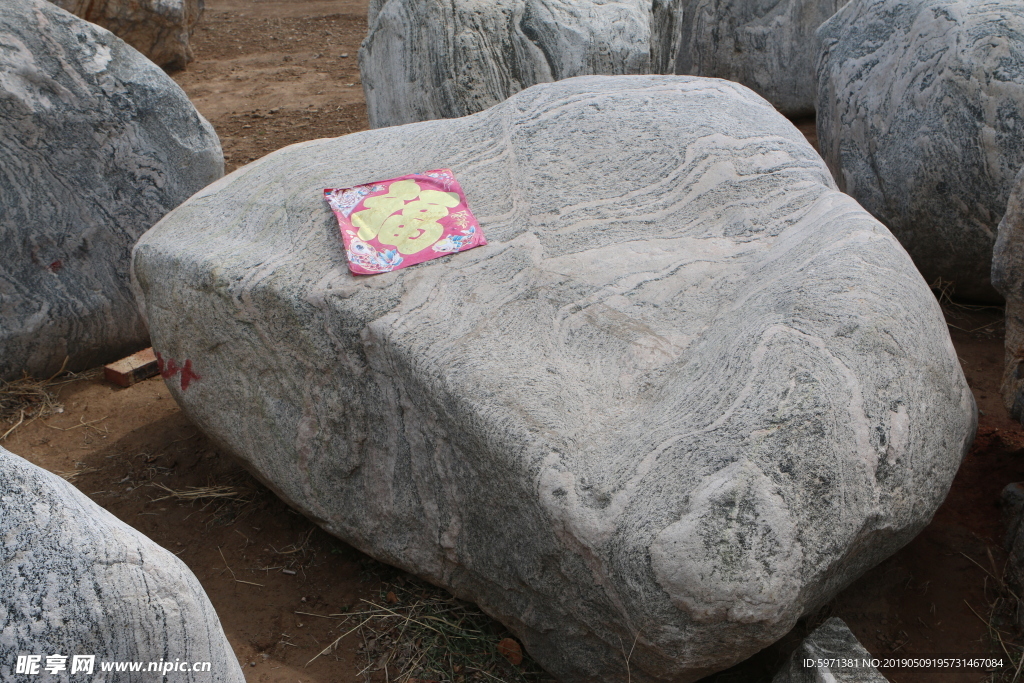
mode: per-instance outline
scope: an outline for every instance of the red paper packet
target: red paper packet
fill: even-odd
[[[348,188],[324,190],[324,196],[337,218],[351,271],[356,274],[376,274],[402,268],[452,253],[488,244],[480,227],[469,209],[465,195],[450,169],[439,169]]]

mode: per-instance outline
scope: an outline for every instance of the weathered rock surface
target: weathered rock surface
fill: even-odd
[[[1002,219],[999,223],[993,257],[992,272],[992,284],[1005,298],[1005,363],[1001,391],[1004,403],[1011,417],[1024,423],[1024,339],[1024,165],[1016,178]]]
[[[49,0],[64,9],[88,21],[106,28],[141,52],[159,66],[172,70],[185,68],[186,64],[194,59],[189,41],[204,11],[204,0]]]
[[[824,46],[818,72],[818,135],[821,150],[840,187],[888,226],[904,245],[929,284],[939,278],[955,284],[956,295],[981,301],[999,300],[990,279],[996,230],[1004,211],[1016,172],[1024,165],[1024,5],[1016,0],[853,0],[818,30]]]
[[[376,128],[426,120],[458,117],[481,111],[534,84],[589,74],[647,74],[650,64],[650,0],[392,0],[384,2],[377,1],[370,4],[369,32],[360,50],[360,67],[370,126]]]
[[[223,174],[223,158],[218,138],[210,125],[199,115],[180,88],[156,66],[105,29],[94,26],[43,0],[0,3],[0,378],[18,377],[23,370],[39,375],[53,374],[69,355],[72,368],[87,367],[112,360],[148,345],[146,327],[136,308],[128,283],[130,249],[139,236],[178,203]]]
[[[435,119],[458,117],[481,111],[530,86],[576,76],[663,73],[687,74],[725,78],[749,86],[786,114],[813,114],[815,99],[815,66],[819,45],[814,30],[848,0],[780,0],[769,5],[750,0],[424,0],[371,0],[368,13],[369,33],[360,52],[360,66],[371,128]]]
[[[1008,561],[1005,568],[1005,579],[1017,597],[1024,592],[1024,482],[1010,483],[1003,489],[1000,502],[1005,529],[1004,546],[1008,554]],[[1018,628],[1024,628],[1024,602],[1018,597],[1015,616]]]
[[[849,0],[777,0],[767,3],[756,0],[653,0],[657,19],[659,7],[667,6],[668,10],[661,10],[661,23],[673,26],[670,43],[660,45],[666,65],[654,70],[666,73],[687,74],[723,78],[744,84],[763,96],[782,112],[790,115],[813,114],[815,110],[816,90],[815,69],[821,44],[814,31]]]
[[[482,113],[292,145],[197,193],[138,241],[132,271],[171,390],[187,414],[295,507],[353,545],[473,600],[512,629],[541,664],[564,681],[626,681],[623,649],[637,642],[630,661],[632,681],[690,681],[737,662],[784,635],[798,619],[918,533],[943,499],[976,427],[975,409],[935,299],[892,234],[835,187],[825,165],[796,129],[753,92],[727,81],[667,76],[589,77],[536,86]],[[384,275],[352,276],[322,187],[345,187],[432,168],[453,168],[490,245]]]
[[[827,620],[807,637],[794,652],[785,666],[773,679],[773,683],[887,683],[887,679],[873,666],[861,666],[862,661],[874,659],[839,617],[834,617]],[[837,660],[857,661],[858,666],[835,666]],[[816,663],[824,661],[826,666],[803,666],[806,660],[812,660]]]
[[[98,681],[153,681],[155,673],[113,675],[101,672],[100,661],[172,662],[211,662],[209,672],[174,671],[173,681],[244,683],[243,675],[214,609],[196,577],[178,558],[100,507],[67,482],[0,447],[0,680],[9,681],[32,680],[32,675],[15,675],[18,655],[42,655],[40,676],[54,680],[76,680],[85,674],[71,674],[74,655],[96,655],[91,679]],[[46,655],[64,655],[66,670],[54,677],[45,673]]]

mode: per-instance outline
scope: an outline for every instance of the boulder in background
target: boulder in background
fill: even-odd
[[[853,0],[819,29],[823,50],[818,69],[817,129],[820,149],[840,187],[887,226],[908,251],[928,283],[953,283],[957,297],[994,303],[1000,299],[991,282],[993,244],[1016,174],[1024,164],[1024,4],[1016,0]]]
[[[169,70],[183,69],[194,57],[189,41],[204,11],[204,0],[49,0],[64,9],[90,22],[103,26],[134,47],[159,66]]]
[[[133,243],[168,211],[223,174],[223,157],[217,134],[174,81],[150,61],[108,31],[80,19],[44,0],[20,0],[0,5],[0,173],[0,379],[16,378],[23,372],[49,377],[69,358],[68,369],[79,370],[114,360],[148,345],[148,334],[129,288],[128,267]]]

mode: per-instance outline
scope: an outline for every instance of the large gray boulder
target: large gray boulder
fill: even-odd
[[[818,136],[820,148],[840,187],[889,227],[905,247],[929,284],[939,279],[954,283],[956,295],[980,301],[998,301],[990,279],[993,246],[1015,175],[1024,163],[1024,4],[1016,0],[853,0],[819,29],[823,50],[818,70]]]
[[[156,64],[169,70],[182,69],[195,58],[189,41],[204,11],[204,0],[49,0],[55,4],[84,19],[108,29],[144,54]]]
[[[84,670],[74,673],[74,656],[94,655],[91,681],[105,682],[155,681],[161,677],[145,670],[151,662],[210,662],[209,671],[174,670],[171,680],[192,683],[244,683],[242,672],[208,597],[192,572],[176,557],[87,498],[69,483],[0,447],[0,680],[81,680]],[[102,673],[101,662],[143,662],[143,673]],[[50,655],[63,655],[63,670],[51,677],[44,670]],[[39,655],[37,671],[17,672],[18,658]]]
[[[757,0],[654,0],[655,12],[663,6],[661,23],[671,25],[670,43],[659,45],[665,64],[654,69],[663,73],[689,74],[727,79],[741,83],[756,91],[786,115],[809,115],[815,112],[816,88],[815,71],[820,45],[815,30],[849,0],[775,0],[768,2]]]
[[[1024,167],[1022,167],[1014,182],[1014,188],[1007,203],[1005,212],[999,224],[993,256],[992,273],[992,283],[1005,298],[1005,361],[1001,393],[1008,412],[1016,420],[1024,422]],[[1021,543],[1022,557],[1024,557],[1024,542]]]
[[[360,49],[360,68],[370,126],[376,128],[432,119],[458,117],[481,111],[532,85],[587,74],[642,74],[650,71],[650,0],[392,0],[385,2],[377,0],[369,5],[369,32]]]
[[[847,0],[780,0],[769,5],[751,0],[412,0],[371,0],[368,14],[369,32],[360,51],[360,66],[371,128],[375,128],[433,119],[458,117],[481,111],[530,86],[576,76],[663,73],[687,74],[726,78],[753,88],[786,114],[810,114],[815,110],[814,66],[819,46],[813,31]]]
[[[687,682],[740,661],[788,632],[796,620],[915,536],[942,501],[975,430],[975,409],[935,298],[891,233],[833,185],[825,165],[796,128],[753,92],[729,81],[667,76],[588,77],[535,86],[482,113],[293,145],[263,158],[195,195],[142,237],[135,250],[132,272],[173,394],[189,417],[292,505],[350,544],[476,602],[510,628],[544,667],[564,681],[626,681],[624,649],[630,650],[631,680]],[[453,169],[490,244],[380,276],[350,275],[336,224],[321,191],[442,167]]]
[[[0,2],[0,380],[19,376],[23,370],[40,376],[55,373],[69,356],[71,369],[88,367],[117,358],[147,345],[147,329],[133,302],[128,282],[129,253],[136,239],[170,209],[223,174],[223,158],[218,138],[181,89],[154,64],[106,30],[90,24],[43,0]]]
[[[872,663],[875,659],[857,639],[843,620],[832,616],[803,640],[780,671],[774,677],[772,683],[889,683]]]

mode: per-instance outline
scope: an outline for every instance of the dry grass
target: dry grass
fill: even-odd
[[[491,681],[506,683],[539,683],[552,680],[534,662],[524,655],[519,665],[514,665],[499,652],[498,644],[511,636],[502,627],[471,604],[457,600],[444,590],[402,577],[397,583],[385,583],[378,600],[363,600],[364,608],[353,612],[325,615],[302,614],[340,620],[341,634],[314,658],[329,655],[347,636],[363,640],[357,650],[366,657],[366,665],[360,673],[368,681],[373,673],[383,672],[385,680],[397,683],[435,682],[440,683],[471,683]]]
[[[942,306],[967,311],[996,310],[1002,310],[1004,306],[995,304],[970,304],[952,299],[955,293],[955,283],[951,281],[947,281],[940,277],[933,282],[930,286],[939,302]]]
[[[81,462],[76,464],[76,470],[70,471],[56,472],[57,475],[69,482],[73,483],[76,478],[82,475],[100,471],[99,468],[88,466]]]
[[[36,379],[27,375],[11,382],[0,380],[0,441],[5,439],[18,428],[27,425],[39,418],[63,412],[63,406],[59,401],[60,390],[67,384],[97,377],[102,371],[102,367],[79,373],[64,372],[68,360],[65,359],[64,367],[48,379]]]
[[[960,553],[979,568],[985,575],[985,592],[988,602],[987,615],[982,614],[967,602],[968,608],[987,626],[988,634],[993,650],[993,656],[1004,655],[1006,665],[992,672],[990,679],[991,683],[1017,683],[1024,680],[1024,646],[1020,625],[1024,604],[1006,580],[1006,567],[1000,572],[990,548],[988,554],[989,568],[964,553]]]
[[[1003,305],[993,305],[971,304],[952,299],[954,288],[953,283],[940,278],[933,282],[930,286],[941,307],[948,327],[979,337],[990,338],[1002,333],[1006,318],[1002,315],[1004,309]],[[988,319],[985,323],[978,326],[977,322]]]
[[[165,491],[167,495],[151,499],[151,503],[171,499],[186,502],[217,500],[225,500],[244,503],[250,502],[251,498],[247,493],[231,486],[221,485],[198,487],[186,487],[180,490],[172,489],[161,483],[153,482],[148,485]]]

